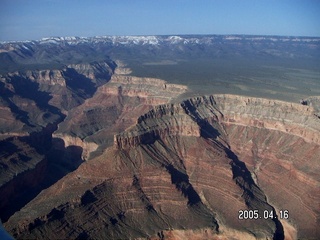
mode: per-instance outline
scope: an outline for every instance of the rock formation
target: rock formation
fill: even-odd
[[[316,85],[312,90],[307,84],[283,83],[289,79],[278,81],[286,95],[292,91],[302,99],[301,104],[271,99],[276,92],[265,78],[261,78],[261,72],[244,84],[237,82],[239,88],[248,89],[267,87],[259,92],[267,95],[270,99],[225,94],[201,95],[195,88],[167,81],[157,78],[132,76],[145,66],[162,67],[187,64],[195,69],[188,71],[184,65],[182,77],[186,77],[204,63],[205,74],[215,72],[207,69],[218,59],[227,59],[231,65],[242,59],[268,64],[276,59],[294,66],[302,61],[314,68],[318,66],[320,40],[316,38],[233,36],[143,36],[137,37],[54,38],[20,43],[0,43],[0,58],[3,63],[0,68],[0,216],[6,230],[17,239],[124,239],[132,238],[163,239],[319,239],[320,165],[320,108]],[[138,65],[136,69],[131,69],[119,60],[111,60],[108,55]],[[233,73],[238,81],[247,81],[241,69]],[[224,73],[211,78],[226,85],[234,83],[224,81]],[[207,88],[213,81],[199,82],[198,88]],[[315,84],[314,71],[310,70],[309,83]],[[286,72],[285,79],[293,72]],[[210,62],[201,61],[210,57]],[[275,72],[282,70],[271,68]]]
[[[113,136],[117,133],[123,131],[130,126],[134,124],[139,115],[145,112],[153,106],[170,102],[170,101],[188,90],[185,86],[173,84],[169,84],[165,81],[159,79],[143,78],[139,78],[130,76],[115,74],[108,83],[98,88],[94,96],[86,101],[81,105],[71,110],[63,123],[60,124],[58,130],[54,133],[54,137],[58,137],[62,139],[66,142],[71,142],[67,139],[77,138],[78,144],[75,144],[84,148],[84,152],[88,153],[93,152],[92,149],[88,151],[86,146],[89,144],[108,146],[112,145]],[[89,154],[85,154],[85,159],[89,158]],[[79,145],[79,141],[85,143]]]
[[[156,237],[183,236],[187,234],[194,234],[202,238],[206,236],[219,237],[227,236],[278,239],[296,234],[310,238],[318,237],[317,222],[318,216],[317,204],[320,200],[317,194],[320,176],[317,161],[320,153],[319,138],[320,120],[314,116],[312,107],[272,100],[225,95],[191,98],[182,102],[156,106],[136,120],[136,124],[123,132],[114,136],[114,145],[106,149],[102,155],[92,159],[42,193],[24,208],[9,219],[5,226],[15,237],[54,237],[58,228],[62,238],[100,237],[113,238],[134,237]],[[275,218],[248,220],[239,220],[240,209],[259,210],[260,215],[265,211],[272,212]],[[282,210],[289,210],[290,219],[279,219]],[[32,212],[26,219],[25,212]],[[39,207],[37,211],[32,210],[35,205]],[[77,216],[82,216],[81,222]]]
[[[0,86],[2,92],[0,99],[1,113],[0,117],[1,157],[1,180],[0,189],[2,193],[0,197],[1,218],[4,222],[12,213],[20,208],[44,188],[49,186],[67,172],[77,167],[80,161],[78,154],[80,150],[78,145],[68,146],[69,142],[65,143],[58,139],[52,140],[52,133],[57,129],[57,125],[63,121],[68,110],[80,104],[93,95],[97,87],[104,83],[109,81],[115,67],[113,62],[104,61],[100,63],[85,64],[77,73],[77,66],[66,66],[61,70],[31,70],[8,73],[1,76]],[[84,76],[91,71],[96,71],[96,76],[91,79]]]

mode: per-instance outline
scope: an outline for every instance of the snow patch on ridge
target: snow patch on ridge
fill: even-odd
[[[66,37],[50,37],[42,38],[37,41],[22,41],[4,42],[0,42],[0,44],[38,43],[41,44],[58,44],[62,43],[64,44],[75,45],[83,43],[101,43],[113,45],[151,45],[170,44],[174,45],[181,44],[187,45],[188,44],[200,44],[209,45],[217,41],[270,41],[275,42],[279,41],[286,42],[317,43],[320,43],[320,38],[316,37],[301,37],[279,36],[262,36],[240,35],[170,35],[166,36],[144,35],[139,36],[106,36],[84,37],[78,37],[74,36]]]

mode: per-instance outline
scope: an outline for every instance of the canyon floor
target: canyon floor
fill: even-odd
[[[28,58],[21,45],[4,45],[2,59],[12,59],[20,63],[13,64],[7,60],[10,71],[1,75],[0,82],[1,99],[0,104],[0,216],[4,227],[15,239],[319,239],[320,203],[320,98],[319,70],[312,54],[303,61],[308,67],[297,61],[289,54],[285,60],[273,56],[248,62],[226,57],[220,59],[190,58],[192,52],[183,52],[190,60],[179,54],[184,45],[180,45],[173,61],[169,50],[159,57],[155,53],[163,51],[161,46],[147,45],[142,47],[132,46],[126,62],[122,57],[122,45],[112,52],[113,47],[107,50],[110,57],[102,56],[105,46],[98,42],[94,49],[89,45],[70,46],[71,52],[56,50],[56,45],[42,49],[42,44],[33,48],[32,57]],[[307,40],[306,48],[316,55],[317,45]],[[83,58],[82,53],[94,57],[94,61],[77,62]],[[77,60],[60,63],[61,59],[68,59],[69,53]],[[250,47],[239,54],[253,51],[251,38]],[[224,50],[240,44],[232,41]],[[17,70],[22,62],[26,70]],[[214,51],[210,48],[219,57],[222,51]],[[268,50],[273,42],[267,44]]]

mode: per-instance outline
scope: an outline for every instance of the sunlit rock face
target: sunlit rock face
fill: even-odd
[[[320,178],[319,171],[320,144],[319,140],[320,134],[320,123],[319,119],[316,115],[316,110],[309,106],[267,100],[253,99],[246,99],[241,97],[236,100],[239,104],[235,104],[235,99],[228,99],[227,97],[222,106],[225,114],[225,120],[224,124],[228,137],[228,142],[231,148],[235,153],[247,166],[256,182],[266,194],[270,202],[276,207],[278,212],[287,208],[290,214],[290,222],[297,228],[299,235],[309,238],[313,238],[320,235],[317,229],[319,215],[318,211],[319,195],[319,182]],[[237,106],[237,110],[233,110],[231,106]]]
[[[122,56],[161,56],[158,60],[143,59],[144,67],[163,65],[175,66],[176,61],[168,61],[172,56],[184,58],[203,57],[244,56],[249,58],[263,51],[262,59],[290,59],[307,57],[310,61],[318,56],[319,38],[305,38],[226,36],[182,36],[142,37],[51,38],[35,42],[0,44],[1,59],[7,59],[0,68],[3,73],[4,68],[13,69],[0,76],[0,215],[5,228],[17,239],[88,239],[119,239],[138,238],[161,239],[315,239],[319,238],[320,133],[319,96],[306,97],[298,103],[226,94],[199,95],[188,86],[173,83],[159,78],[133,76],[134,72],[120,60],[111,60],[105,53]],[[241,219],[239,210],[259,211],[257,219]],[[297,50],[290,54],[296,43],[305,51]]]
[[[159,107],[139,118],[137,126],[115,137],[115,146],[122,148],[138,145],[150,141],[150,135],[157,139],[163,139],[165,135],[175,136],[176,132],[167,133],[173,128],[177,129],[174,124],[167,120],[168,116],[176,122],[181,122],[179,136],[187,135],[185,131],[194,136],[204,136],[205,132],[200,126],[196,131],[190,131],[191,128],[195,129],[191,124],[187,124],[188,120],[182,120],[180,112],[189,113],[191,108],[196,112],[189,117],[201,116],[201,120],[194,121],[200,123],[205,119],[212,124],[223,137],[223,141],[247,167],[253,180],[263,191],[267,196],[268,200],[275,205],[278,213],[282,210],[289,210],[291,223],[299,225],[299,235],[312,237],[317,236],[317,203],[320,199],[317,193],[319,184],[319,165],[318,161],[320,154],[319,140],[320,122],[312,107],[272,100],[226,95],[218,95],[210,97],[197,98],[186,101],[178,107],[168,106],[165,110]],[[191,157],[189,152],[184,158]],[[206,158],[201,155],[197,153],[201,159]],[[197,145],[200,150],[203,145]],[[186,109],[182,112],[179,108]],[[290,195],[289,201],[286,194]],[[290,227],[285,231],[290,232]],[[184,126],[189,125],[189,129]],[[209,179],[205,182],[213,181]],[[180,117],[180,121],[176,119]]]
[[[43,192],[21,211],[12,216],[5,225],[15,236],[28,237],[55,236],[55,228],[61,228],[60,236],[75,238],[81,236],[117,238],[130,237],[159,237],[183,239],[186,234],[202,237],[209,236],[215,237],[264,238],[295,238],[300,236],[317,237],[317,203],[319,199],[317,195],[319,180],[319,165],[317,161],[320,152],[319,139],[320,122],[315,115],[312,107],[278,101],[229,95],[215,95],[189,99],[182,102],[155,106],[138,118],[135,123],[122,132],[114,135],[113,145],[105,150],[100,156],[93,158]],[[250,209],[273,212],[277,219],[242,220],[238,218],[240,209]],[[289,210],[290,220],[280,219],[281,210]],[[25,219],[25,213],[31,211],[36,204],[39,208]],[[290,202],[283,193],[291,194]],[[301,220],[301,210],[306,218]],[[55,208],[51,208],[53,201]]]
[[[66,119],[60,124],[54,136],[64,139],[70,137],[76,137],[83,142],[82,146],[87,155],[86,160],[94,149],[87,151],[87,146],[99,145],[110,146],[113,144],[113,139],[115,134],[124,130],[135,123],[137,118],[142,114],[147,111],[153,106],[170,102],[173,99],[187,91],[187,87],[175,84],[170,84],[163,80],[150,78],[140,78],[118,74],[114,74],[109,82],[99,87],[93,97],[85,101],[84,103],[68,112]]]

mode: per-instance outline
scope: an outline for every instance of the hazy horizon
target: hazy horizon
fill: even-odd
[[[39,41],[46,39],[61,38],[70,38],[74,37],[82,39],[86,39],[104,37],[149,37],[156,36],[154,37],[177,36],[243,36],[272,37],[297,38],[320,38],[320,36],[307,36],[299,35],[301,36],[295,35],[271,35],[263,34],[265,35],[259,34],[222,34],[208,33],[200,34],[194,33],[196,34],[168,34],[140,35],[106,35],[86,36],[73,36],[69,35],[61,36],[45,36],[37,39],[33,39],[13,40],[0,40],[0,43],[18,42]]]
[[[1,0],[0,5],[0,41],[14,41],[37,40],[46,37],[60,37],[77,36],[82,37],[105,36],[139,36],[162,35],[253,35],[286,36],[320,37],[320,1],[306,0],[285,0],[281,1],[269,0],[258,1],[250,0],[241,1],[231,0],[206,0],[198,1],[194,0],[156,1],[139,0],[135,1],[123,0],[118,1],[112,0],[105,1],[101,0],[86,1],[82,0],[77,1],[73,0],[66,1],[58,0]]]

